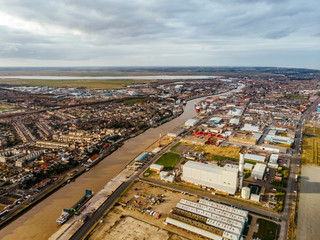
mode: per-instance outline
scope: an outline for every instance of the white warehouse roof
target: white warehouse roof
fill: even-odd
[[[252,169],[254,165],[249,163],[245,163],[244,165],[244,169],[247,170],[252,170]]]
[[[230,118],[229,124],[235,125],[239,125],[240,120],[236,118],[232,118],[231,120]]]
[[[257,163],[254,168],[251,175],[254,179],[256,177],[257,179],[262,180],[266,169],[266,165],[265,164]]]
[[[162,171],[164,168],[164,166],[157,164],[151,164],[150,167],[150,169],[153,169],[158,171]]]
[[[257,126],[256,126],[249,124],[244,124],[243,128],[241,128],[241,131],[257,132],[261,132],[259,127]]]
[[[241,116],[243,111],[239,109],[232,109],[234,110],[229,110],[228,115],[237,116]]]
[[[210,121],[208,122],[219,123],[222,121],[222,118],[218,117],[212,117],[212,118],[208,120]]]
[[[192,126],[190,127],[194,126],[200,122],[200,120],[198,119],[190,119],[185,122],[185,126]]]
[[[252,160],[260,162],[265,162],[266,158],[265,156],[258,155],[246,153],[244,156],[245,159]]]
[[[270,156],[269,162],[273,163],[277,163],[278,157],[279,159],[279,154],[272,153]]]

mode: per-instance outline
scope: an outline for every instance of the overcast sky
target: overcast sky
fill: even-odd
[[[320,68],[320,0],[124,0],[0,0],[0,66],[280,66]]]

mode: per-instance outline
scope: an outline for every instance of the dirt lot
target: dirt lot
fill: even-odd
[[[217,147],[209,145],[205,145],[207,146],[200,146],[195,148],[195,151],[199,151],[199,152],[203,151],[212,155],[217,155],[229,157],[234,158],[239,158],[239,156],[240,148],[236,147],[224,147],[226,146],[221,147]]]
[[[175,148],[174,147],[174,152],[179,152],[177,153],[183,154],[188,152],[192,152],[194,150],[195,146],[191,145],[189,145],[181,143],[180,145]]]
[[[103,238],[112,240],[115,239],[122,240],[152,239],[157,240],[166,239],[170,238],[168,232],[163,230],[144,222],[138,220],[131,217],[125,217],[120,220],[113,228],[112,226],[110,233],[106,236]],[[124,232],[123,229],[127,229]]]
[[[120,201],[124,205],[117,206],[111,211],[108,214],[93,232],[90,239],[100,240],[105,239],[157,239],[180,240],[191,239],[204,239],[204,238],[181,229],[170,225],[165,225],[164,222],[170,211],[179,202],[181,198],[197,201],[197,197],[169,191],[159,187],[153,186],[142,182],[138,182],[134,184]],[[158,219],[142,210],[142,208],[161,213],[160,219]],[[150,196],[156,199],[162,198],[164,202],[152,203]],[[123,231],[123,229],[127,229],[129,231]]]

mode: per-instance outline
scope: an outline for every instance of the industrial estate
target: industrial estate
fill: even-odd
[[[212,69],[206,69],[207,76],[193,78],[192,74],[180,79],[159,79],[147,80],[113,89],[91,89],[80,87],[31,85],[19,83],[8,84],[8,78],[0,85],[0,194],[1,227],[5,228],[38,203],[67,185],[77,184],[76,179],[97,169],[113,152],[126,151],[120,147],[129,141],[136,145],[143,144],[136,139],[149,131],[157,131],[154,142],[124,164],[121,172],[115,172],[110,181],[105,181],[104,187],[95,192],[84,188],[79,192],[81,199],[60,210],[52,224],[60,226],[50,233],[49,239],[205,239],[228,240],[253,239],[295,239],[298,218],[301,164],[310,163],[319,164],[317,139],[318,135],[320,74],[316,71],[301,69],[262,68],[254,69],[219,70],[219,74]],[[164,130],[157,129],[165,123],[169,124],[189,111],[189,118]],[[303,128],[305,137],[303,142]]]

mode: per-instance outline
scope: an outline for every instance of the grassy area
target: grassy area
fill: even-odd
[[[258,230],[257,237],[259,237],[259,239],[266,240],[273,240],[277,239],[278,232],[279,228],[278,224],[275,223],[264,219],[259,218],[258,220],[257,218],[257,223],[259,224],[259,228]]]
[[[289,135],[287,133],[283,132],[279,134],[280,136],[287,137]]]
[[[136,98],[132,99],[129,99],[122,102],[125,104],[131,104],[132,105],[138,103],[145,102],[148,100],[145,98]]]
[[[250,163],[248,164],[256,165],[257,162],[248,160],[245,160],[245,163]]]
[[[164,166],[164,169],[167,170],[172,170],[174,168],[180,157],[180,155],[175,153],[167,152],[158,159],[155,163],[156,164],[158,164]]]
[[[182,142],[180,142],[176,143],[172,148],[171,146],[170,151],[174,151],[176,147],[177,147],[182,144],[180,143]]]
[[[227,156],[214,155],[212,159],[216,161],[228,160],[235,161],[239,161],[239,159],[238,158],[226,157]]]
[[[285,96],[291,99],[307,99],[310,97],[306,95],[290,94],[292,95],[287,95]]]
[[[138,79],[133,79],[135,80],[129,79],[90,79],[88,76],[88,79],[62,80],[52,80],[30,79],[0,79],[0,84],[21,85],[34,86],[38,86],[61,87],[76,87],[74,88],[83,87],[89,89],[108,89],[121,88],[127,85],[149,82],[154,80]]]
[[[251,175],[251,171],[245,170],[244,178],[246,179],[250,177]]]
[[[315,126],[315,122],[309,121],[305,124],[303,132],[302,154],[301,160],[303,164],[315,164],[320,165],[320,161],[318,151],[319,153],[320,137],[320,128]]]
[[[239,159],[239,155],[240,149],[239,147],[225,147],[227,146],[217,147],[208,145],[206,146],[197,146],[194,151],[198,151],[202,152],[203,151],[207,153],[211,154],[211,157],[216,156],[215,155],[228,157],[230,158]]]
[[[276,146],[288,148],[292,148],[293,146],[293,144],[277,143]]]
[[[14,106],[10,105],[8,105],[0,104],[0,111],[8,110],[11,109],[16,108]]]
[[[149,168],[143,173],[143,177],[147,177],[146,178],[150,176],[154,173],[156,172],[153,171],[149,169],[151,168]]]

